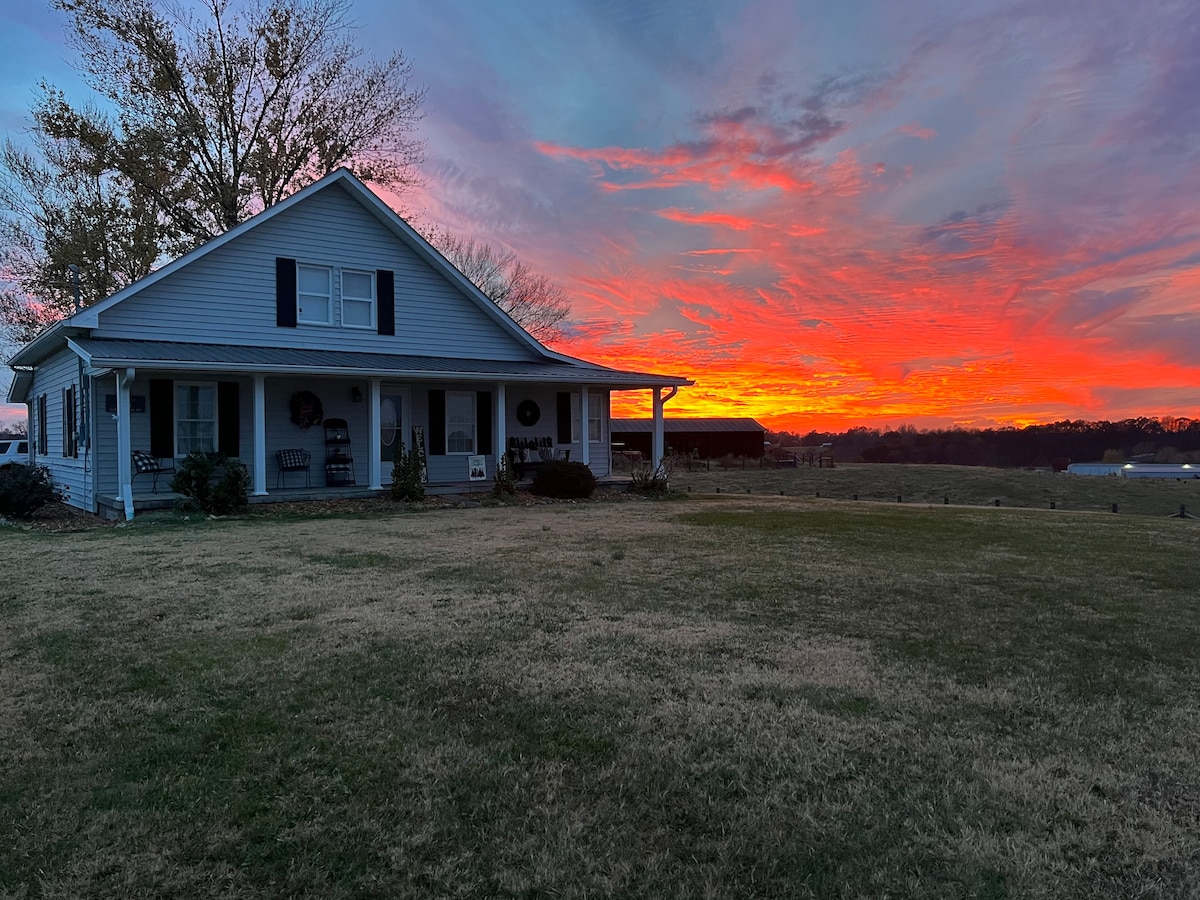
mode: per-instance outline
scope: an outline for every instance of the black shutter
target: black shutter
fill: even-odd
[[[150,427],[150,454],[159,458],[170,458],[174,456],[174,383],[170,380],[151,379],[149,383]]]
[[[297,265],[295,259],[283,258],[276,258],[276,299],[277,327],[297,327]]]
[[[219,382],[217,387],[218,453],[228,457],[240,457],[240,415],[239,386],[237,382]]]
[[[376,277],[377,303],[377,333],[381,335],[395,335],[395,310],[394,273],[390,270],[377,270]]]
[[[488,391],[479,391],[476,396],[477,400],[476,415],[477,444],[476,453],[486,455],[492,453],[492,444],[493,440],[492,429],[493,418],[492,413],[492,393]]]
[[[429,417],[429,455],[446,455],[445,390],[430,390],[428,407]]]
[[[570,392],[557,392],[557,441],[561,444],[572,443],[572,417],[571,396]]]

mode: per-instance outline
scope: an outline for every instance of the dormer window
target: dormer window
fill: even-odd
[[[328,267],[299,264],[297,268],[297,319],[298,323],[329,325],[333,324],[332,281],[332,270]]]
[[[341,318],[343,327],[370,329],[375,327],[375,272],[341,269]]]

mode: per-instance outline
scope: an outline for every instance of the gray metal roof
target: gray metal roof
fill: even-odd
[[[284,373],[334,375],[389,376],[419,379],[544,381],[571,382],[628,387],[649,387],[691,384],[686,378],[613,369],[582,361],[520,360],[486,360],[347,351],[155,341],[113,340],[80,337],[69,341],[93,368],[141,367],[174,370],[279,374]]]
[[[755,431],[762,432],[766,429],[753,418],[664,418],[664,433],[719,432],[725,433]],[[651,433],[653,423],[652,419],[611,419],[611,432]]]

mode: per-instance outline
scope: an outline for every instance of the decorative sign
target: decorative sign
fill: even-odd
[[[424,430],[423,426],[413,426],[412,431],[413,447],[416,449],[419,460],[420,478],[420,483],[428,483],[427,458]]]
[[[482,455],[475,455],[467,457],[469,480],[473,482],[486,480],[486,458]]]
[[[131,413],[144,413],[146,410],[146,399],[145,395],[130,395],[130,409]],[[116,415],[117,411],[117,394],[105,394],[105,412]]]

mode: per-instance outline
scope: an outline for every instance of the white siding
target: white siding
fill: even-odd
[[[29,425],[35,452],[34,464],[47,467],[54,483],[61,492],[63,501],[73,506],[89,511],[93,510],[92,485],[93,461],[85,433],[78,431],[78,457],[63,457],[63,389],[75,386],[77,393],[77,428],[79,410],[83,402],[79,369],[79,357],[67,350],[63,350],[49,358],[38,366],[34,374],[31,393],[34,415]],[[47,396],[47,451],[44,455],[36,453],[39,424],[36,420],[37,397],[43,394]]]
[[[95,337],[387,352],[465,358],[530,359],[533,353],[422,259],[340,186],[334,184],[101,314]],[[275,258],[294,258],[300,263],[367,270],[389,269],[395,273],[396,336],[381,336],[372,331],[341,328],[335,299],[335,326],[301,325],[293,328],[276,326]]]

